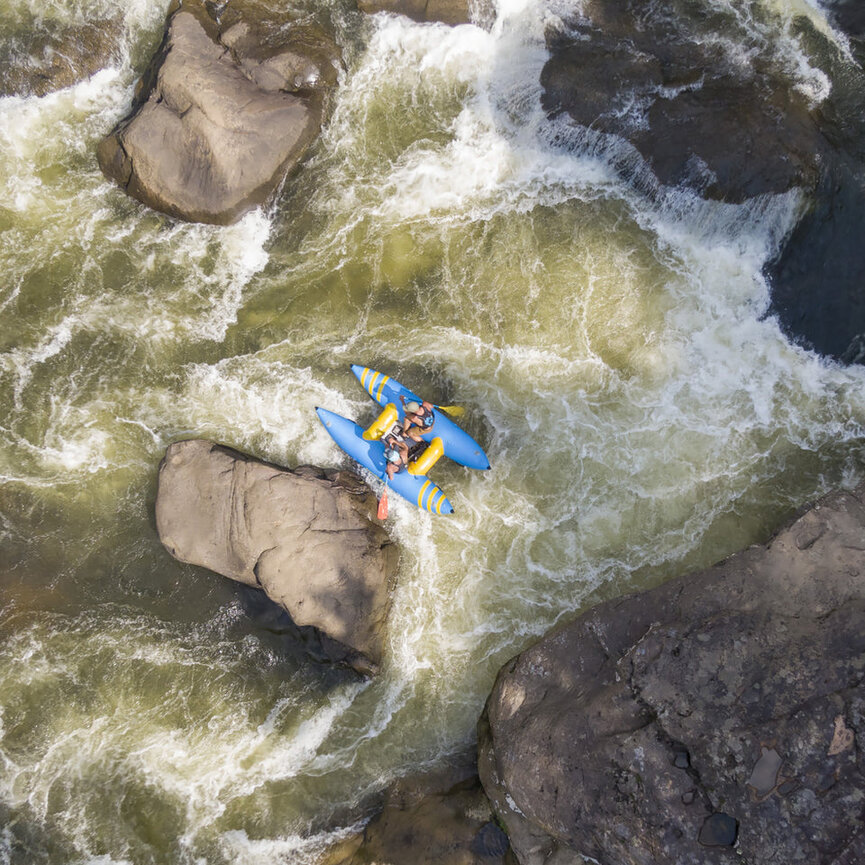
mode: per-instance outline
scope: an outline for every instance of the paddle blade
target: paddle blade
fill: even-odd
[[[460,417],[464,415],[465,411],[464,407],[456,405],[452,406],[438,406],[436,407],[451,415],[455,417]]]
[[[383,520],[387,519],[388,513],[388,507],[387,490],[386,487],[378,503],[377,516],[378,519]]]

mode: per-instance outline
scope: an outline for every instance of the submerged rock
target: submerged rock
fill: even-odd
[[[473,8],[477,6],[477,15],[481,14],[481,3],[474,3],[470,0],[358,0],[358,8],[362,11],[370,14],[378,12],[389,12],[395,14],[400,14],[419,22],[438,22],[450,25],[471,23],[473,19]]]
[[[269,597],[286,610],[297,627],[311,626],[323,633],[321,644],[333,660],[344,662],[365,673],[375,672],[382,655],[383,635],[398,558],[397,550],[375,518],[376,497],[355,475],[344,472],[326,472],[307,466],[292,471],[252,459],[232,449],[203,440],[190,440],[170,445],[160,466],[155,518],[160,539],[174,558],[215,571],[227,577],[265,591]]]
[[[660,862],[693,865],[729,862],[731,854],[762,865],[837,865],[865,861],[865,780],[862,750],[865,740],[865,486],[852,493],[836,493],[820,501],[765,545],[752,547],[701,573],[677,578],[656,589],[601,604],[572,622],[557,628],[501,669],[479,725],[479,767],[482,781],[521,865],[582,865],[584,854],[604,865],[647,865]]]
[[[0,67],[4,71],[0,80],[0,96],[42,96],[84,80],[109,64],[119,62],[122,21],[116,17],[67,25],[54,25],[49,21],[32,24],[30,29],[10,38],[8,33],[0,48]]]
[[[97,153],[101,170],[134,197],[153,208],[187,220],[223,224],[237,220],[244,212],[266,201],[291,168],[299,163],[320,131],[326,95],[336,84],[339,49],[323,33],[270,20],[261,6],[249,0],[239,0],[217,15],[215,4],[194,0],[173,4],[163,43],[139,84],[133,111],[100,143]]]
[[[363,832],[338,844],[318,865],[368,865],[372,863],[422,863],[426,865],[504,865],[509,846],[507,835],[495,824],[490,806],[473,768],[463,771],[458,769],[401,779],[388,790],[382,809],[367,825]]]

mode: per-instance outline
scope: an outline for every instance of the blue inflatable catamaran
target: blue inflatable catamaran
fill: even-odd
[[[316,408],[317,414],[334,441],[352,458],[382,480],[386,479],[386,464],[382,437],[396,425],[401,425],[405,416],[401,396],[406,401],[422,402],[421,398],[395,380],[377,371],[358,365],[352,365],[352,371],[371,397],[384,408],[379,417],[366,429],[349,419],[322,408]],[[486,454],[473,438],[449,419],[442,410],[436,410],[434,427],[421,435],[428,447],[388,482],[389,488],[420,508],[431,513],[448,514],[453,512],[453,506],[439,487],[428,478],[427,473],[441,457],[445,456],[464,466],[484,470],[490,467]]]

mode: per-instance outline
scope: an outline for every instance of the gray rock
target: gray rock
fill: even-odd
[[[326,473],[308,466],[289,471],[204,440],[189,440],[170,445],[160,466],[155,520],[161,541],[176,559],[211,569],[227,577],[264,590],[269,597],[285,609],[298,627],[314,626],[327,637],[323,643],[334,660],[342,661],[365,673],[375,672],[382,655],[383,631],[389,607],[391,587],[398,563],[398,552],[381,526],[375,521],[376,497],[354,474],[343,472]]]
[[[554,631],[502,668],[479,724],[479,774],[521,864],[581,863],[584,854],[605,865],[705,865],[730,861],[730,848],[701,845],[727,843],[737,822],[736,850],[743,861],[771,865],[833,865],[865,861],[865,782],[862,752],[865,717],[865,483],[853,493],[837,493],[824,498],[764,545],[752,547],[705,571],[674,579],[656,589],[604,603]],[[676,753],[688,753],[689,766],[676,766]]]
[[[707,818],[700,830],[698,841],[705,846],[728,847],[734,846],[737,836],[738,825],[736,820],[728,815],[721,812],[716,812]]]
[[[814,199],[778,256],[765,270],[772,286],[772,310],[787,336],[805,347],[847,363],[865,363],[865,293],[861,290],[865,279],[865,250],[861,242],[865,227],[865,154],[858,158],[825,157],[823,176],[815,192]],[[857,105],[858,117],[865,117],[865,107]],[[861,84],[865,89],[865,76],[861,76]],[[860,123],[865,136],[865,123]]]
[[[335,86],[338,48],[324,36],[305,28],[282,27],[266,18],[254,2],[233,3],[217,20],[201,0],[185,0],[174,4],[162,45],[139,84],[133,111],[99,145],[97,154],[101,170],[134,197],[153,208],[187,220],[223,224],[234,222],[245,212],[268,199],[291,168],[298,164],[320,131],[326,94]]]

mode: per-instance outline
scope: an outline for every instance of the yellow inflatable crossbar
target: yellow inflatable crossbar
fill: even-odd
[[[363,439],[373,441],[380,440],[382,437],[398,419],[398,413],[396,408],[393,403],[388,403],[379,416],[368,429],[363,432]]]
[[[413,475],[425,475],[431,469],[444,453],[443,442],[441,438],[435,436],[421,455],[408,465],[408,472]]]

